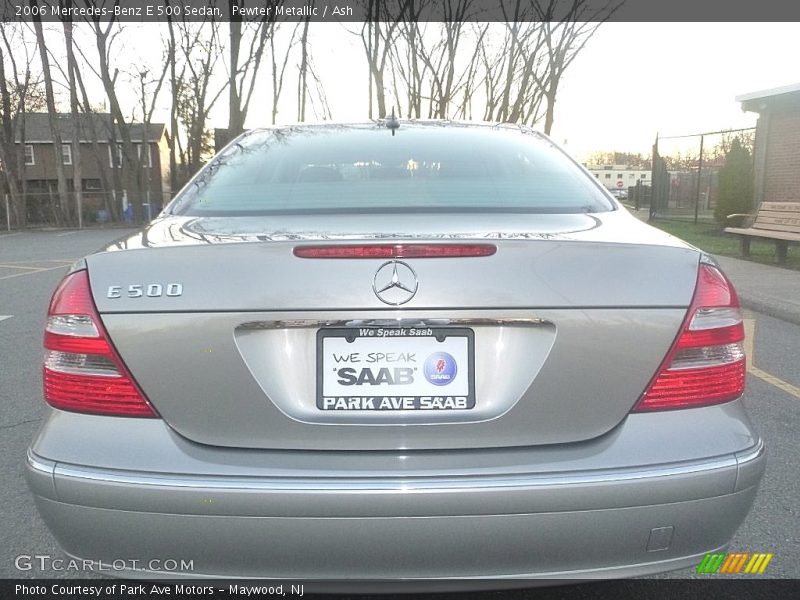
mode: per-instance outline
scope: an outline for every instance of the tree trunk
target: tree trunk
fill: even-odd
[[[556,100],[556,88],[554,84],[548,90],[546,96],[547,103],[545,119],[544,129],[545,135],[550,135],[554,119],[554,108]]]
[[[500,107],[496,116],[496,120],[502,122],[506,121],[507,119],[511,93],[511,89],[514,79],[514,69],[516,65],[516,58],[518,50],[518,24],[515,20],[511,27],[509,47],[509,55],[503,91],[501,96]],[[519,0],[517,0],[515,7],[515,18],[518,14],[519,6]]]
[[[241,99],[238,86],[239,53],[242,33],[241,32],[241,17],[235,17],[231,13],[229,42],[230,58],[230,70],[228,86],[229,94],[229,114],[228,139],[232,139],[243,132],[243,116],[241,106]],[[234,1],[230,3],[232,7],[238,3]]]
[[[81,146],[82,129],[78,107],[77,88],[75,78],[77,67],[74,54],[73,39],[73,23],[69,20],[64,20],[63,25],[67,55],[67,66],[70,90],[70,104],[74,135],[72,140],[73,186],[76,202],[76,208],[79,228],[83,228],[83,217],[82,212],[83,206],[82,171]]]
[[[37,15],[32,17],[37,41],[44,79],[48,112],[48,117],[53,147],[57,180],[58,195],[62,213],[66,219],[70,221],[70,206],[65,173],[62,156],[62,139],[58,127],[54,96],[48,56],[43,35],[43,30],[40,17]]]
[[[121,185],[116,177],[109,181],[105,165],[107,154],[103,152],[99,142],[99,137],[85,87],[79,69],[73,73],[83,101],[83,113],[87,115],[88,133],[101,182],[101,186],[104,192],[104,204],[111,220],[116,222],[121,220],[120,211],[116,201],[117,192],[121,193]],[[116,174],[116,170],[111,171]]]
[[[100,22],[96,19],[93,23],[100,68],[101,79],[110,105],[112,120],[112,130],[110,134],[113,155],[117,145],[115,125],[122,139],[123,161],[122,165],[124,186],[128,194],[128,198],[133,210],[133,222],[140,225],[143,217],[142,206],[142,197],[143,185],[140,165],[134,150],[129,127],[125,120],[116,94],[114,82],[111,77],[107,52],[107,40],[110,29],[113,24],[109,24],[107,31],[102,31]]]
[[[308,92],[307,82],[308,62],[308,32],[310,19],[306,18],[303,25],[303,32],[301,36],[301,60],[298,81],[298,121],[304,122],[306,117],[306,104]]]
[[[170,15],[167,19],[169,36],[168,59],[170,66],[170,88],[171,92],[170,119],[170,146],[169,150],[170,182],[170,189],[171,195],[175,193],[178,187],[177,180],[176,137],[177,136],[178,122],[177,112],[178,82],[176,70],[176,43],[173,24]]]
[[[11,211],[14,217],[14,221],[17,227],[24,229],[27,225],[27,215],[25,199],[19,189],[20,174],[18,169],[19,165],[19,160],[14,128],[14,121],[11,114],[11,99],[7,83],[4,64],[5,60],[2,48],[0,48],[0,104],[2,112],[2,125],[0,129],[0,158],[5,172],[11,203]],[[18,111],[16,118],[25,118]],[[24,143],[24,138],[20,141]]]

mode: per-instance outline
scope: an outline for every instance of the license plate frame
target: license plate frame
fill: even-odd
[[[316,339],[316,408],[324,412],[338,411],[361,412],[396,412],[401,411],[428,412],[473,410],[476,405],[474,351],[474,330],[462,327],[332,327],[318,329]],[[339,374],[334,364],[356,364],[346,361],[326,362],[326,342],[329,338],[333,340],[328,350],[334,347],[351,347],[350,357],[367,351],[383,344],[387,355],[391,348],[395,354],[404,347],[421,349],[429,345],[424,361],[420,355],[413,374],[395,369],[408,369],[411,362],[406,361],[404,367],[386,367],[386,372],[379,370],[377,376],[372,367],[367,367],[371,373],[358,372],[357,383],[347,383],[355,387],[349,395],[334,393],[342,390],[341,377],[335,384],[329,380],[326,387],[325,373],[330,369]],[[386,390],[388,385],[395,386],[414,385],[418,391],[422,388],[428,392],[421,394],[401,393],[391,394]],[[395,382],[409,376],[413,377],[413,383]],[[380,361],[369,363],[365,361],[363,365],[378,365]],[[433,383],[448,377],[447,383]],[[346,378],[353,379],[355,374],[347,373]],[[450,390],[455,393],[448,394],[448,386],[455,384]]]

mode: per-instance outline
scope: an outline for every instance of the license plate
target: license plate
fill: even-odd
[[[466,410],[474,408],[474,332],[468,328],[403,327],[399,328],[369,327],[365,328],[340,328],[320,329],[317,334],[317,408],[321,410],[374,411]]]

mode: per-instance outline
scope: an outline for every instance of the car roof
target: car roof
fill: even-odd
[[[478,131],[490,131],[517,132],[535,136],[550,141],[549,137],[544,133],[524,124],[501,122],[470,121],[441,119],[406,119],[398,118],[394,121],[400,126],[396,130],[411,129],[466,129]],[[388,128],[392,117],[387,117],[368,121],[343,122],[331,121],[309,123],[307,122],[267,126],[246,131],[243,135],[259,132],[294,130],[310,130],[353,131]]]

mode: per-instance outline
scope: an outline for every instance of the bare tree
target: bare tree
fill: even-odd
[[[424,54],[423,45],[425,30],[420,28],[419,17],[425,6],[430,4],[430,0],[409,0],[407,11],[404,18],[398,21],[397,30],[397,41],[390,46],[390,55],[395,102],[399,112],[398,116],[406,115],[410,118],[420,118],[422,114],[423,88],[426,76],[427,66],[426,61],[420,60],[420,56]],[[406,100],[406,107],[405,114],[402,109],[402,95]],[[401,92],[398,83],[402,83],[405,89]],[[401,45],[400,40],[405,41]]]
[[[558,88],[565,71],[583,49],[602,23],[608,20],[623,4],[624,0],[608,0],[600,6],[589,0],[573,0],[564,13],[557,13],[565,8],[555,0],[549,0],[545,2],[534,1],[534,8],[538,17],[542,20],[542,39],[546,49],[547,67],[541,75],[533,75],[537,86],[546,100],[546,110],[544,128],[545,133],[549,134],[553,125],[555,105]]]
[[[307,119],[309,104],[315,119],[331,119],[331,113],[324,87],[319,75],[315,70],[312,50],[309,37],[311,17],[306,15],[299,25],[299,35],[297,43],[300,55],[298,65],[297,94],[297,119],[300,123]],[[314,10],[315,1],[311,0],[309,9]]]
[[[422,104],[424,99],[428,101],[427,117],[432,118],[449,118],[456,109],[455,100],[465,87],[471,87],[476,73],[473,64],[477,56],[478,44],[474,45],[473,53],[469,58],[459,60],[465,40],[471,29],[465,24],[473,15],[474,0],[445,0],[439,3],[428,0],[409,0],[403,17],[398,25],[398,38],[404,40],[406,66],[400,53],[401,44],[395,42],[392,57],[392,65],[406,85],[408,101],[408,114],[419,118],[422,114]],[[420,27],[420,17],[425,10],[442,21],[432,26],[434,31]],[[396,92],[398,103],[400,94]]]
[[[150,144],[150,126],[158,98],[166,76],[169,64],[165,59],[160,73],[156,78],[148,80],[149,72],[146,68],[142,68],[138,73],[141,109],[142,113],[142,135],[139,156],[144,175],[145,198],[148,204],[148,218],[152,218],[153,200],[150,195],[152,175],[152,154]],[[159,198],[157,204],[162,205],[165,198]]]
[[[172,18],[172,10],[170,10],[170,0],[164,0],[167,16],[168,38],[166,56],[170,72],[170,93],[171,97],[170,108],[170,145],[169,149],[170,171],[170,188],[173,193],[178,188],[177,155],[178,115],[177,111],[178,107],[177,97],[184,77],[185,67],[179,72],[177,66],[177,47],[174,24]]]
[[[206,127],[208,116],[213,107],[221,96],[226,86],[213,89],[212,74],[221,57],[221,46],[219,34],[219,24],[215,22],[193,23],[182,21],[176,23],[178,31],[178,48],[186,72],[179,83],[178,92],[173,101],[177,103],[176,114],[186,132],[186,148],[182,148],[180,139],[175,132],[172,137],[178,148],[186,175],[191,175],[199,169],[210,148],[209,134]]]
[[[83,137],[82,132],[82,126],[77,91],[76,73],[78,69],[74,52],[73,25],[71,17],[63,20],[63,27],[67,57],[67,66],[70,95],[70,107],[73,125],[72,153],[73,175],[73,191],[76,199],[77,219],[79,228],[83,227],[83,198],[81,141]]]
[[[229,54],[230,58],[228,87],[229,95],[229,118],[228,135],[232,138],[243,130],[244,117],[241,113],[241,106],[242,102],[240,94],[241,91],[238,84],[239,52],[242,34],[242,16],[233,10],[241,7],[243,0],[229,0]]]
[[[291,36],[286,46],[286,50],[282,53],[283,57],[282,63],[278,64],[275,41],[278,28],[277,24],[273,23],[273,33],[269,36],[270,46],[270,53],[272,61],[272,102],[271,123],[274,125],[277,119],[278,107],[283,88],[285,72],[300,24],[299,23],[294,26]]]
[[[504,30],[502,42],[498,43],[494,36],[484,38],[479,56],[485,73],[484,84],[486,103],[485,119],[502,122],[536,122],[540,116],[538,111],[540,92],[532,82],[536,70],[540,68],[543,60],[540,51],[542,44],[541,33],[542,23],[533,19],[534,14],[531,7],[537,0],[500,0],[500,7],[505,20],[502,26]]]
[[[314,65],[313,57],[309,51],[307,59],[307,70],[314,85],[315,95],[308,94],[308,97],[315,119],[327,120],[332,119],[332,115],[323,83]]]
[[[390,55],[397,34],[397,30],[407,11],[409,0],[399,0],[397,4],[392,6],[395,12],[378,0],[365,0],[366,19],[360,33],[368,64],[369,74],[368,95],[369,93],[368,115],[371,120],[374,113],[373,98],[377,105],[377,118],[383,118],[387,115],[385,81],[385,72],[389,63]]]
[[[508,37],[504,38],[503,45],[497,53],[492,51],[493,44],[491,42],[494,36],[484,37],[478,45],[480,62],[483,75],[482,82],[483,96],[485,100],[483,120],[488,121],[493,120],[501,95],[502,78],[501,73],[505,71],[503,65],[508,56]]]
[[[464,81],[461,95],[462,97],[455,114],[456,118],[471,120],[473,115],[472,111],[473,99],[481,83],[481,78],[480,67],[481,63],[479,59],[490,24],[485,23],[481,24],[473,24],[473,36],[475,49],[464,77]]]
[[[14,124],[14,113],[5,70],[5,54],[2,47],[0,47],[0,99],[2,119],[2,127],[0,131],[0,158],[5,176],[5,180],[8,187],[15,216],[14,221],[24,228],[26,224],[26,214],[23,197],[21,202],[21,195],[18,186],[19,176],[17,168],[18,164],[15,140],[16,136]]]
[[[302,24],[302,31],[299,38],[301,58],[298,68],[297,108],[297,120],[301,122],[305,121],[306,111],[306,104],[308,93],[308,87],[307,78],[309,67],[308,34],[310,22],[310,17],[305,17]]]
[[[46,105],[44,92],[41,88],[41,80],[33,78],[31,70],[34,56],[25,40],[22,28],[8,23],[0,23],[0,37],[2,41],[0,48],[0,128],[0,158],[10,196],[13,221],[17,227],[23,228],[27,226],[27,205],[25,193],[25,164],[18,149],[25,144],[25,116],[27,112],[42,110]],[[6,60],[10,70],[6,71]]]
[[[433,77],[434,87],[431,94],[432,106],[431,116],[438,118],[449,118],[449,107],[455,95],[462,85],[464,73],[458,73],[457,59],[459,51],[459,46],[466,28],[465,19],[469,16],[472,0],[451,0],[442,3],[441,7],[444,19],[441,26],[443,35],[438,59],[431,71]]]
[[[486,101],[484,119],[489,120],[534,124],[543,119],[545,132],[550,133],[554,119],[555,104],[559,85],[565,72],[589,41],[599,26],[619,8],[623,0],[605,0],[601,3],[590,0],[572,0],[568,2],[557,0],[498,0],[505,22],[502,42],[498,42],[492,35],[483,36],[477,58],[483,72],[482,82]]]
[[[84,117],[85,128],[82,132],[87,135],[92,147],[92,154],[95,160],[101,183],[101,187],[105,192],[103,196],[105,209],[112,220],[116,221],[120,220],[120,212],[118,203],[114,201],[117,197],[121,197],[123,187],[118,168],[112,170],[112,180],[109,180],[104,166],[103,153],[100,143],[100,136],[102,132],[98,130],[96,115],[99,111],[91,105],[80,69],[75,69],[73,74],[77,88],[75,92],[80,91],[80,103],[79,107]],[[80,49],[76,45],[75,49]]]
[[[232,137],[244,131],[244,125],[267,42],[271,40],[276,28],[274,10],[267,16],[256,22],[243,24],[241,15],[233,13],[234,6],[242,6],[242,0],[230,0],[229,43],[229,55],[230,59],[228,88],[229,94],[229,119],[228,134]],[[248,45],[244,60],[240,61],[240,49],[243,42]],[[277,1],[272,6],[279,5],[283,2]]]
[[[45,87],[49,126],[53,144],[54,160],[57,178],[57,187],[61,214],[70,221],[71,210],[67,188],[67,184],[62,155],[62,137],[59,127],[53,90],[53,86],[47,49],[45,44],[42,24],[40,15],[36,12],[32,17],[33,25],[39,50],[39,54]],[[56,211],[57,219],[60,215]]]
[[[473,103],[482,101],[485,120],[533,124],[544,118],[547,132],[552,127],[556,95],[563,74],[603,20],[608,18],[619,5],[622,0],[606,0],[602,5],[586,0],[498,0],[505,22],[501,24],[467,24],[479,15],[480,3],[473,0],[398,0],[390,8],[373,0],[363,0],[368,19],[360,32],[369,68],[369,95],[371,116],[373,98],[377,105],[379,117],[386,114],[386,82],[390,82],[397,106],[405,104],[405,113],[412,117],[447,118],[455,115],[465,119],[472,115]],[[436,18],[426,24],[422,14]]]
[[[129,122],[125,119],[116,90],[117,69],[112,77],[111,50],[114,40],[123,30],[113,15],[104,24],[100,11],[92,15],[89,20],[95,39],[100,76],[109,104],[111,119],[109,138],[113,165],[116,161],[117,133],[122,140],[121,148],[124,189],[135,192],[131,194],[134,201],[130,204],[134,223],[141,223],[143,219],[143,181],[141,165],[133,144]],[[87,0],[95,9],[110,8],[105,6],[107,0]]]

